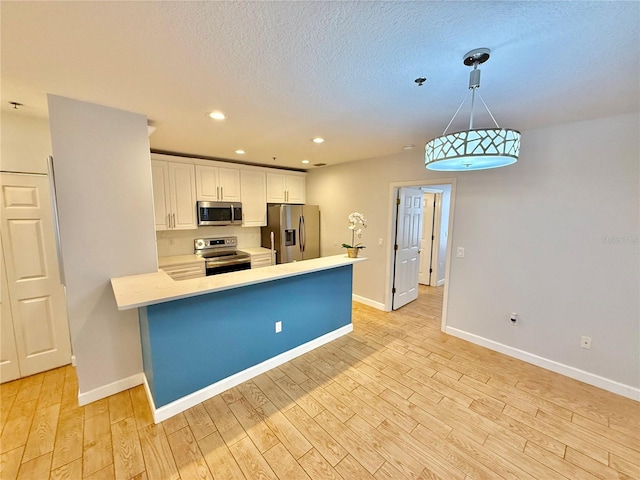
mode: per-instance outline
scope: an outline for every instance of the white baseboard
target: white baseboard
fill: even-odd
[[[361,296],[354,294],[352,294],[352,300],[365,305],[370,306],[379,310],[386,311],[385,306],[383,303],[377,302]]]
[[[466,340],[470,342],[504,354],[583,382],[603,389],[640,402],[640,388],[627,385],[552,360],[515,348],[494,341],[474,334],[451,327],[446,327],[445,332],[453,336]]]
[[[145,377],[143,373],[139,373],[126,378],[125,378],[87,392],[78,392],[78,401],[80,407],[90,403],[126,390],[142,384],[145,382]]]
[[[445,284],[445,280],[443,279],[438,281],[437,280],[436,285],[438,287],[443,286]]]
[[[263,362],[235,374],[159,408],[155,407],[149,386],[145,377],[143,381],[155,423],[161,422],[231,388],[316,348],[353,331],[353,325],[349,324],[315,339],[269,359]]]

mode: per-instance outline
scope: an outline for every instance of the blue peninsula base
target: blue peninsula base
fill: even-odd
[[[265,371],[351,331],[352,265],[343,266],[213,293],[146,306],[139,309],[144,369],[147,391],[150,396],[155,421],[159,422]],[[276,333],[275,322],[282,322],[282,332]]]

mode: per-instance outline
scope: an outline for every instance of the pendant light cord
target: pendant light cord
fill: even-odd
[[[447,125],[442,134],[443,137],[446,133],[469,96],[468,92],[462,101],[450,121]],[[479,91],[478,90],[478,95],[484,107],[489,114],[493,122],[497,128],[501,128],[490,110],[487,105]],[[476,91],[475,87],[469,90],[473,92],[472,93],[472,101],[470,118],[469,127],[470,131],[473,127],[474,102],[474,98]]]
[[[478,62],[474,62],[472,71],[469,78],[469,90],[471,90],[471,106],[469,124],[469,130],[473,130],[475,97],[476,90],[480,88],[480,70],[477,68],[479,63]],[[466,95],[443,132],[442,136],[446,135],[447,132],[466,100],[469,94]],[[494,117],[480,93],[478,92],[479,97],[494,123],[497,128],[501,128],[500,127]]]
[[[489,109],[487,105],[479,92],[478,93],[478,94],[485,108],[486,109],[497,128],[501,128],[498,124],[493,115]]]
[[[442,136],[446,135],[447,131],[462,107],[469,95],[468,92],[467,94],[463,99],[450,121],[444,130]]]

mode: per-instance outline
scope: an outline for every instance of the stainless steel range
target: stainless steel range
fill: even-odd
[[[206,276],[242,270],[251,269],[251,258],[249,254],[237,250],[237,237],[216,237],[214,238],[203,238],[194,240],[194,253],[203,257],[206,261]]]

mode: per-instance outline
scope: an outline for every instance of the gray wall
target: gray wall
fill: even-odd
[[[457,177],[451,247],[466,247],[465,259],[452,258],[449,275],[448,327],[490,343],[503,345],[562,365],[632,387],[640,387],[640,306],[638,300],[640,281],[639,115],[633,114],[523,132],[520,162],[512,166],[494,170],[442,174],[425,170],[421,150],[311,170],[307,178],[307,201],[322,206],[322,255],[341,253],[339,246],[348,236],[346,215],[355,210],[363,212],[371,223],[362,240],[368,247],[364,253],[370,260],[355,267],[354,293],[375,302],[384,303],[391,223],[390,183]],[[593,337],[592,350],[579,348],[581,335]],[[508,324],[509,312],[518,312],[522,320],[517,328]],[[384,238],[384,246],[377,247],[378,238]]]
[[[73,351],[76,358],[81,403],[105,396],[139,382],[142,369],[140,340],[137,310],[118,311],[110,284],[110,278],[157,271],[150,159],[146,116],[50,95],[49,104],[51,135],[55,166],[60,228],[66,280],[69,321]]]

